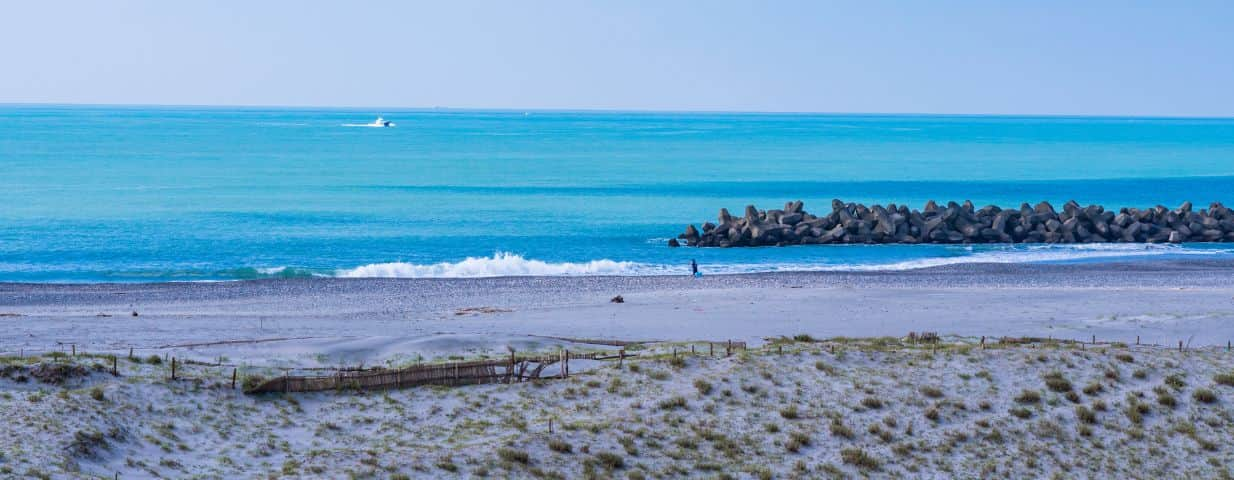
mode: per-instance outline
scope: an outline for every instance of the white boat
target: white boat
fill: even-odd
[[[393,122],[385,120],[384,118],[379,116],[374,122],[366,125],[372,127],[394,127],[395,125]]]

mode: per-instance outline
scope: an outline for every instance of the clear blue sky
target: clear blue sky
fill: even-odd
[[[1097,114],[1234,116],[1234,1],[1137,2],[1133,1],[852,1],[637,1],[347,2],[291,1],[13,1],[0,10],[0,102],[331,106],[867,112]]]

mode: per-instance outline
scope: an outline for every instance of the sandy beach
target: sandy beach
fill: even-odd
[[[394,390],[246,395],[230,386],[225,373],[215,366],[182,365],[178,379],[170,380],[168,366],[151,358],[119,359],[114,375],[105,356],[0,357],[0,437],[24,440],[3,444],[0,476],[30,478],[527,478],[1122,478],[1228,478],[1233,460],[1228,440],[1234,433],[1234,358],[1223,348],[1177,349],[1109,343],[1096,345],[1050,342],[977,345],[966,343],[921,344],[894,339],[816,341],[804,338],[722,355],[690,354],[686,344],[651,344],[620,365],[610,361],[562,379],[451,388],[427,387]]]
[[[691,477],[750,478],[985,478],[991,476],[1089,478],[1219,477],[1229,475],[1234,359],[1225,347],[1234,334],[1234,265],[1222,261],[952,266],[891,273],[782,273],[702,277],[560,277],[456,279],[299,279],[232,282],[125,284],[0,284],[0,417],[0,438],[30,438],[0,448],[0,476],[43,478],[236,478],[658,478]],[[425,386],[381,391],[245,394],[243,388],[273,377],[359,367],[389,368],[509,355],[615,350],[592,340],[632,340],[627,361],[576,361],[570,378],[456,387]],[[702,341],[748,341],[748,350],[718,353]],[[909,332],[937,332],[939,342],[913,342]],[[560,365],[550,365],[544,376],[560,376]],[[180,360],[173,380],[168,359]]]
[[[842,273],[780,273],[702,277],[517,277],[466,279],[301,279],[223,282],[132,284],[0,284],[1,353],[80,350],[94,352],[168,353],[208,359],[222,355],[313,363],[380,362],[394,355],[437,357],[462,352],[503,351],[512,341],[516,347],[536,348],[547,337],[665,341],[738,340],[757,345],[772,337],[808,334],[817,338],[895,336],[927,331],[970,338],[1016,336],[1125,342],[1177,346],[1224,346],[1234,335],[1234,263],[1221,261],[1006,265],[959,265],[898,272]],[[263,340],[259,347],[239,342]],[[179,346],[237,342],[203,347]],[[626,303],[609,302],[621,294]]]

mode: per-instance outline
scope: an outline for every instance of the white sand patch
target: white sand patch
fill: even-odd
[[[1214,383],[1218,374],[1234,374],[1234,357],[1220,349],[1178,351],[1151,347],[1035,346],[981,348],[945,345],[936,353],[886,340],[786,344],[782,355],[775,346],[723,358],[685,356],[675,364],[665,355],[628,360],[620,371],[610,362],[564,381],[361,393],[348,392],[252,397],[233,392],[209,367],[187,366],[184,374],[201,380],[166,381],[166,366],[121,361],[121,378],[96,373],[69,387],[18,388],[11,376],[0,380],[0,437],[22,442],[0,442],[0,476],[187,477],[226,478],[259,476],[465,478],[481,475],[498,478],[579,478],[589,475],[616,478],[709,477],[724,471],[739,478],[861,476],[903,478],[1007,477],[1124,478],[1176,477],[1179,471],[1202,479],[1229,475],[1234,453],[1226,440],[1234,437],[1234,387]]]

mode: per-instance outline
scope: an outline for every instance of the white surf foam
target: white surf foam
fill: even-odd
[[[709,265],[704,269],[710,273],[727,274],[784,271],[831,271],[838,272],[901,271],[952,265],[985,263],[1008,264],[1050,263],[1112,260],[1162,256],[1209,256],[1234,254],[1234,249],[1206,249],[1188,248],[1175,245],[1147,244],[1077,244],[1073,245],[1048,245],[1010,246],[989,250],[968,249],[974,253],[958,256],[932,257],[884,263],[824,264],[804,264],[798,263]],[[841,248],[867,248],[863,246],[842,246]]]
[[[425,265],[399,262],[371,264],[337,272],[337,276],[353,278],[373,277],[388,278],[462,278],[508,276],[557,276],[580,275],[636,275],[636,264],[629,262],[620,262],[604,259],[580,263],[553,263],[527,259],[520,255],[501,252],[489,257],[470,257],[458,262],[445,262]]]
[[[989,263],[1003,264],[1113,260],[1161,256],[1209,256],[1234,254],[1234,249],[1204,248],[1190,248],[1174,245],[1136,244],[1081,244],[1077,245],[1049,245],[1011,246],[992,248],[973,247],[960,255],[929,257],[898,261],[859,263],[708,263],[701,266],[705,274],[727,274],[804,271],[834,271],[838,272],[901,271],[960,264]],[[569,276],[592,275],[631,276],[687,274],[687,264],[655,264],[603,259],[577,263],[569,262],[555,263],[526,258],[517,254],[502,252],[489,257],[470,257],[458,262],[444,262],[432,264],[420,264],[397,262],[372,264],[336,271],[334,276],[350,278],[468,278],[510,276]],[[834,248],[872,248],[865,246],[834,246]]]

